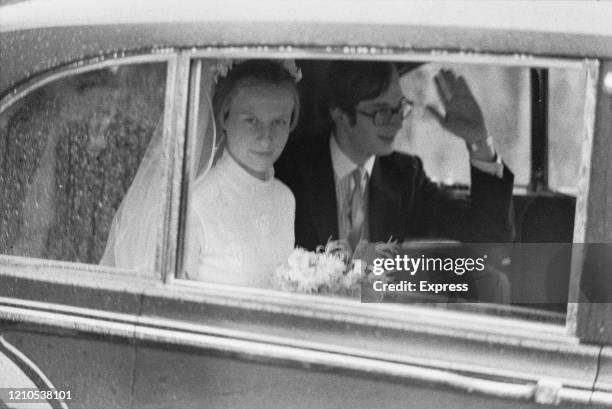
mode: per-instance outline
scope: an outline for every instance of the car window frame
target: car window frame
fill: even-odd
[[[177,77],[178,53],[172,50],[167,50],[162,53],[142,52],[124,53],[119,56],[115,53],[93,58],[79,60],[34,76],[14,88],[14,91],[4,96],[0,101],[0,113],[8,112],[21,100],[37,90],[55,81],[81,74],[115,66],[154,63],[166,63],[166,70],[162,133],[163,158],[168,163],[163,167],[167,171],[163,179],[165,191],[164,213],[172,213],[173,172],[176,159],[173,154],[177,149],[172,136],[177,123],[176,118],[181,118],[175,112],[178,102],[174,99]],[[172,265],[174,258],[168,244],[168,232],[172,231],[168,217],[164,217],[156,248],[154,267],[153,271],[138,272],[131,270],[83,263],[67,262],[52,260],[44,260],[45,264],[56,263],[72,271],[75,266],[82,266],[83,270],[90,271],[98,270],[102,274],[116,273],[124,275],[139,275],[165,277],[169,274],[166,265]],[[20,264],[27,258],[7,255],[0,255],[0,263],[6,259],[8,265]],[[34,261],[33,265],[37,265],[39,261]]]
[[[188,54],[194,63],[197,59],[214,58],[224,59],[231,58],[275,58],[316,59],[372,59],[405,62],[434,62],[503,65],[525,67],[532,69],[563,68],[573,68],[584,69],[588,75],[586,87],[592,95],[595,91],[599,61],[592,59],[579,59],[540,57],[518,60],[513,56],[482,54],[445,53],[441,55],[434,55],[427,53],[412,52],[406,53],[401,51],[389,50],[384,51],[365,49],[355,47],[348,50],[328,48],[324,51],[316,48],[285,49],[281,47],[277,50],[273,49],[225,47],[209,47],[204,50],[193,50]],[[577,211],[574,222],[575,228],[573,243],[583,243],[584,232],[577,226],[584,226],[587,215],[584,211]],[[585,124],[587,140],[582,159],[582,167],[589,168],[590,155],[594,124]],[[584,209],[588,193],[588,178],[583,178],[579,185],[577,200],[577,209]],[[566,316],[566,329],[570,334],[575,332],[577,327],[576,321],[577,317],[571,306]],[[573,265],[570,273],[570,277],[580,277],[580,265]],[[594,110],[593,101],[586,98],[585,103],[585,112],[590,112]],[[180,274],[180,264],[177,268],[174,278]],[[194,111],[190,109],[190,113],[193,119]],[[198,91],[192,93],[197,95]]]
[[[592,128],[587,129],[584,151],[582,165],[587,168],[583,173],[589,175],[580,179],[578,199],[576,205],[576,216],[574,242],[586,243],[573,253],[570,283],[570,303],[568,307],[568,316],[572,316],[568,330],[575,334],[584,342],[612,345],[612,324],[609,319],[612,314],[612,303],[608,302],[589,303],[579,294],[580,274],[588,261],[585,249],[588,244],[612,243],[612,193],[609,188],[612,177],[612,166],[609,166],[610,158],[607,153],[612,150],[612,90],[609,85],[612,74],[612,61],[606,59],[587,73],[595,89],[587,99],[592,110],[586,112],[591,115]]]

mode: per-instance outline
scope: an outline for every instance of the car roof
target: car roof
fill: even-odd
[[[383,52],[391,48],[410,51],[514,54],[521,58],[534,55],[567,58],[612,58],[612,2],[561,1],[557,2],[497,1],[493,2],[469,1],[341,0],[261,0],[257,1],[161,0],[34,0],[0,7],[0,96],[34,74],[87,58],[120,55],[124,52],[160,50],[177,47],[235,46],[255,46],[329,47],[342,51],[347,47],[363,47],[366,52]]]

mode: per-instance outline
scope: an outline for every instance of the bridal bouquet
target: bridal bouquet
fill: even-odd
[[[276,289],[295,292],[342,295],[359,297],[361,293],[361,284],[372,277],[369,270],[374,258],[380,255],[387,255],[398,247],[395,243],[369,243],[363,240],[352,254],[350,247],[345,241],[329,241],[326,246],[319,246],[314,253],[301,248],[295,248],[286,261],[275,270],[272,280],[273,285]]]

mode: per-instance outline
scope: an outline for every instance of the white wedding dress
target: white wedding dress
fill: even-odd
[[[201,91],[206,97],[199,111],[196,134],[203,136],[189,139],[191,153],[187,168],[191,182],[186,227],[186,238],[182,271],[177,272],[179,277],[211,282],[260,287],[268,287],[275,268],[286,260],[294,245],[294,224],[295,200],[290,189],[272,175],[265,181],[259,180],[248,173],[225,152],[213,167],[218,143],[211,104],[218,68],[228,61],[206,60],[202,68]],[[146,276],[157,275],[156,267],[159,263],[159,247],[164,217],[163,206],[166,200],[166,190],[161,182],[166,180],[167,155],[161,121],[139,167],[138,171],[113,220],[104,254],[99,264],[119,268],[130,269],[132,273]]]
[[[271,287],[270,279],[276,267],[286,261],[294,245],[294,229],[295,199],[289,188],[273,176],[273,169],[267,180],[263,181],[251,175],[238,164],[226,151],[211,170],[194,184],[190,199],[190,208],[187,223],[188,238],[186,245],[186,273],[188,278],[201,281],[230,284],[253,287]]]

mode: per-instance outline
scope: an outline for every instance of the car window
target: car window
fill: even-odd
[[[149,179],[149,186],[143,185],[147,166],[151,169],[150,159],[160,147],[165,92],[166,66],[163,62],[113,66],[77,74],[53,81],[35,90],[14,104],[0,116],[0,200],[0,254],[133,268],[148,268],[153,265],[154,254],[137,262],[123,260],[117,249],[123,246],[133,250],[138,236],[121,228],[126,218],[126,201],[147,196],[158,196],[162,185],[161,180]],[[149,219],[151,227],[148,233],[155,235],[158,218]]]
[[[177,277],[198,281],[300,292],[364,297],[364,287],[357,289],[359,266],[324,257],[338,250],[337,234],[342,228],[338,220],[349,212],[349,198],[337,206],[343,188],[333,173],[319,172],[321,155],[329,155],[331,147],[313,153],[321,135],[330,141],[330,86],[326,79],[333,61],[311,60],[279,61],[286,66],[299,65],[301,81],[297,84],[301,94],[300,119],[275,167],[275,177],[283,183],[273,187],[249,172],[254,146],[247,145],[235,158],[228,146],[228,125],[214,109],[218,99],[218,87],[241,61],[202,59],[192,63],[192,87],[198,85],[199,95],[190,102],[187,175],[185,241],[182,264]],[[413,220],[402,219],[403,215],[414,211],[415,207],[389,221],[389,225],[406,223],[406,235],[371,240],[355,254],[370,262],[383,257],[384,244],[399,237],[400,255],[424,260],[430,258],[434,264],[449,257],[471,264],[486,263],[485,273],[471,275],[474,293],[464,294],[467,300],[483,301],[504,307],[497,312],[533,316],[562,323],[567,304],[570,269],[570,246],[574,226],[575,196],[523,196],[515,193],[512,208],[500,201],[494,213],[508,213],[514,227],[513,234],[501,234],[488,227],[486,217],[471,219],[461,206],[440,207],[438,230],[419,230],[418,226],[428,213],[424,210]],[[433,78],[441,68],[450,68],[465,79],[481,108],[497,154],[514,176],[514,187],[528,188],[531,176],[531,102],[530,67],[497,66],[493,64],[420,63],[418,68],[400,71],[401,95],[413,105],[395,139],[395,150],[414,159],[397,159],[420,167],[431,181],[471,186],[469,154],[465,142],[445,131],[428,109],[429,105],[444,113]],[[570,115],[584,125],[584,88],[572,104],[560,104],[559,90],[586,85],[579,69],[554,69],[549,118],[553,131],[564,135],[555,142],[568,157],[562,159],[551,146],[550,158],[564,173],[581,160],[581,152],[571,143],[582,135],[558,123]],[[271,126],[249,108],[244,115],[247,126],[270,132]],[[440,302],[440,297],[404,297],[395,295],[393,302]],[[371,233],[386,212],[393,213],[393,207],[378,211],[370,209]],[[472,220],[454,237],[444,228],[464,218]],[[266,279],[260,282],[253,278],[272,257],[276,267],[267,268]],[[471,200],[464,189],[454,193],[455,204]],[[374,121],[372,110],[383,105],[364,106],[362,115]],[[338,270],[343,271],[342,282],[324,280]],[[401,204],[420,199],[417,194],[410,199],[397,197]],[[410,275],[395,275],[395,281],[410,281]],[[321,234],[321,223],[332,227]],[[318,238],[313,242],[303,241],[305,236]],[[427,272],[430,281],[442,279]],[[326,198],[327,192],[336,197],[335,202]],[[285,193],[290,188],[295,204]],[[295,237],[285,228],[292,224]],[[296,249],[291,251],[291,239],[295,239]],[[405,171],[395,169],[394,178]],[[237,108],[231,104],[225,114]],[[407,173],[403,176],[408,181],[413,174]],[[506,181],[507,174],[495,176]],[[271,197],[266,206],[263,197]],[[265,94],[260,88],[256,97]],[[325,183],[331,188],[320,190]],[[577,177],[568,183],[576,185]]]
[[[514,173],[514,183],[516,187],[528,188],[533,175],[531,159],[532,148],[531,121],[530,67],[506,67],[448,64],[424,64],[404,75],[401,80],[404,92],[416,101],[414,113],[405,125],[403,130],[405,137],[398,140],[398,149],[407,152],[414,152],[424,159],[425,169],[433,179],[445,184],[469,185],[470,179],[469,167],[464,166],[468,156],[462,142],[444,130],[427,111],[426,105],[438,106],[440,101],[432,78],[441,67],[452,68],[466,79],[481,105],[490,133],[494,138],[497,151]],[[550,68],[548,72],[547,96],[548,104],[548,115],[547,190],[575,195],[577,189],[584,125],[585,70]]]
[[[584,135],[584,109],[586,73],[582,70],[549,69],[549,138],[548,142],[549,148],[549,187],[553,191],[575,195],[577,189],[580,172],[580,164]]]
[[[586,69],[564,68],[501,67],[455,64],[426,64],[402,77],[404,91],[417,101],[415,113],[404,126],[405,137],[400,139],[399,150],[416,153],[422,158],[429,175],[440,183],[470,185],[470,170],[468,166],[468,152],[462,142],[445,131],[426,109],[427,105],[439,106],[440,102],[432,76],[443,66],[450,67],[465,77],[480,104],[498,153],[514,174],[515,241],[519,243],[510,251],[500,250],[499,266],[509,279],[512,303],[546,310],[565,311],[570,277],[570,244],[573,240],[576,204],[586,120],[585,111]],[[537,70],[543,83],[541,94],[534,96],[534,80],[529,73]],[[544,110],[538,114],[533,108],[537,102],[545,104]],[[535,152],[537,163],[532,163],[535,148],[540,151]],[[532,126],[540,126],[536,132],[532,131]],[[533,119],[539,125],[532,125]]]

